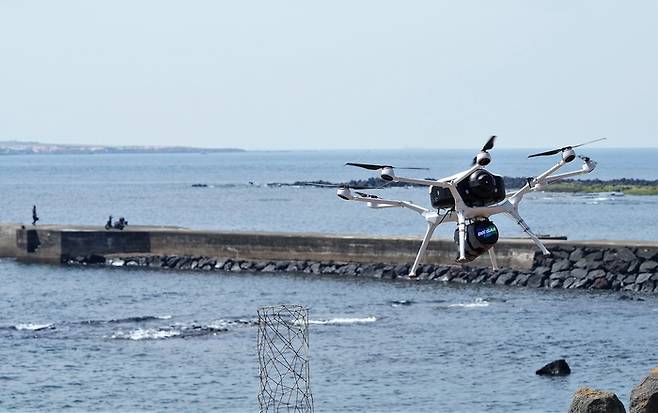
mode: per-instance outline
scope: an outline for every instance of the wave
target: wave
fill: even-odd
[[[55,328],[53,323],[44,324],[30,323],[20,323],[10,327],[18,331],[40,331],[49,329],[53,329]]]
[[[197,323],[185,324],[175,324],[171,326],[151,328],[139,328],[134,330],[126,331],[121,330],[113,333],[109,338],[113,339],[134,340],[153,340],[175,338],[181,338],[198,337],[216,335],[219,333],[229,331],[228,326],[254,324],[250,321],[246,320],[220,320],[206,325]]]
[[[152,340],[163,339],[180,336],[180,331],[172,330],[150,329],[138,329],[131,331],[127,332],[119,331],[114,333],[109,337],[113,339],[136,340]]]
[[[481,298],[476,298],[474,301],[470,302],[463,302],[450,304],[448,307],[453,307],[470,308],[477,308],[488,307],[490,304],[490,302]]]
[[[389,302],[393,307],[404,306],[408,306],[416,303],[412,300],[393,300]]]
[[[377,318],[373,316],[368,317],[356,318],[336,318],[321,320],[309,320],[307,324],[314,325],[343,325],[362,324],[376,322]]]

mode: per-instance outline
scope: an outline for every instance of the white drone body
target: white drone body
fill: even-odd
[[[526,184],[516,192],[505,193],[502,178],[489,173],[485,168],[491,161],[491,156],[487,151],[493,148],[495,137],[493,135],[475,158],[473,166],[469,169],[451,176],[439,179],[421,179],[396,176],[393,166],[353,163],[346,164],[372,170],[379,170],[381,178],[386,181],[428,186],[431,195],[441,194],[444,203],[437,209],[433,199],[433,209],[429,209],[407,201],[384,199],[378,196],[354,191],[348,186],[340,186],[336,194],[343,200],[362,202],[372,208],[407,208],[420,214],[427,221],[427,229],[414,262],[410,269],[409,277],[415,277],[417,268],[424,256],[430,240],[437,226],[443,223],[456,222],[455,240],[458,247],[457,263],[465,263],[488,251],[494,269],[498,269],[493,246],[498,241],[498,230],[488,218],[494,215],[503,214],[513,219],[534,242],[545,256],[551,255],[549,251],[528,226],[518,212],[518,207],[525,194],[543,189],[547,185],[566,178],[587,174],[594,170],[597,164],[586,156],[580,156],[583,163],[579,170],[560,174],[554,174],[561,168],[576,158],[575,148],[585,144],[570,146],[529,156],[529,157],[551,155],[561,153],[561,158],[555,165],[536,177],[528,178]],[[484,194],[491,194],[481,199],[475,193],[478,185],[484,190]],[[598,139],[587,143],[595,142],[603,139]],[[495,194],[500,189],[503,193]],[[441,213],[441,208],[447,212]]]

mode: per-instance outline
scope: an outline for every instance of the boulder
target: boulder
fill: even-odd
[[[655,271],[658,266],[658,262],[652,260],[642,263],[639,267],[639,272],[643,273],[646,272],[651,272]]]
[[[643,259],[647,260],[651,260],[655,258],[658,258],[658,253],[655,249],[647,248],[639,248],[636,253],[637,256]]]
[[[547,364],[535,372],[537,375],[560,376],[565,376],[570,374],[571,370],[567,362],[563,359],[559,359]]]
[[[608,280],[603,277],[599,277],[601,278],[596,278],[593,282],[590,288],[595,289],[608,289],[610,288],[610,284]]]
[[[652,370],[650,374],[646,377],[632,390],[630,400],[630,413],[658,413],[658,366]]]
[[[650,273],[642,273],[638,275],[635,282],[637,284],[642,284],[649,280],[652,276],[652,274]]]
[[[546,275],[542,274],[535,273],[529,278],[527,282],[527,286],[533,288],[538,288],[542,286],[543,284],[544,279],[547,278]]]
[[[575,394],[570,407],[568,413],[626,413],[624,406],[614,393],[606,392],[583,387],[577,390]]]
[[[571,262],[568,260],[561,260],[554,263],[551,268],[551,273],[555,273],[568,270],[569,269],[571,269]]]

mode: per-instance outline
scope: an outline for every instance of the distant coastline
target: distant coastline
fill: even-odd
[[[59,144],[52,144],[30,141],[0,141],[0,155],[22,155],[31,154],[48,155],[71,154],[144,154],[152,153],[154,154],[163,153],[221,153],[246,152],[246,150],[237,148],[202,148],[179,146],[115,146],[93,145]]]

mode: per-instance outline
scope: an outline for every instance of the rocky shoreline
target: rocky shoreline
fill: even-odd
[[[527,271],[504,269],[496,271],[489,268],[479,268],[464,266],[421,265],[416,279],[464,284],[484,284],[522,287],[591,290],[608,290],[658,294],[658,248],[599,248],[564,246],[554,246],[551,250],[552,256],[544,257],[537,252],[531,269]],[[300,273],[335,276],[364,277],[383,279],[408,279],[409,264],[399,264],[285,260],[257,261],[204,256],[156,255],[113,255],[109,256],[91,255],[92,256],[63,257],[61,263],[71,265],[103,265],[117,267],[139,267],[191,271],[207,271],[273,273]]]

